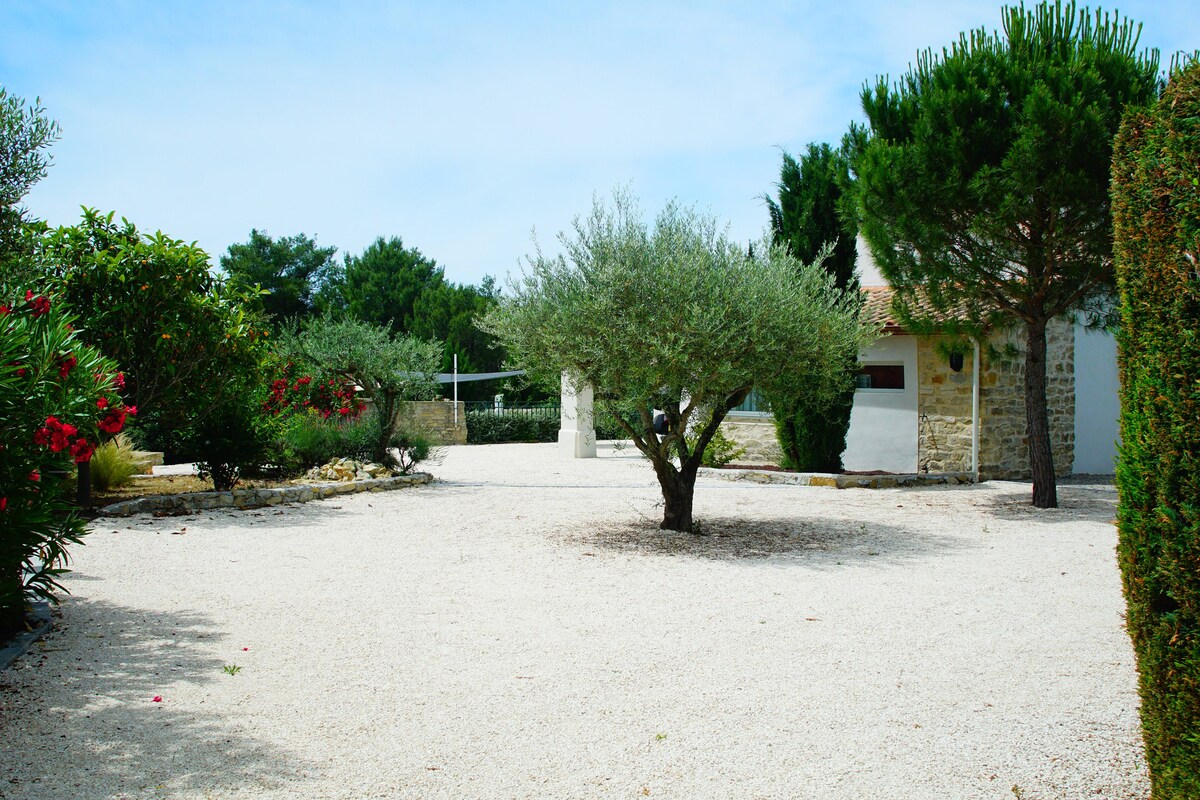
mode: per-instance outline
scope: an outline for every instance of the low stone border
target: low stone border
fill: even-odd
[[[433,476],[428,473],[413,473],[408,475],[340,482],[328,482],[262,489],[237,489],[221,492],[206,492],[152,496],[117,502],[96,510],[99,516],[125,517],[140,513],[164,512],[170,514],[221,508],[248,509],[297,502],[305,502],[344,494],[387,491],[432,482]]]
[[[50,629],[52,622],[49,603],[43,601],[34,603],[30,613],[33,618],[33,628],[18,635],[0,650],[0,670],[7,669]]]
[[[732,481],[830,487],[841,489],[852,488],[864,488],[873,489],[941,485],[956,485],[974,483],[971,473],[929,473],[870,475],[841,475],[818,473],[797,473],[749,469],[723,469],[701,468],[698,474]]]

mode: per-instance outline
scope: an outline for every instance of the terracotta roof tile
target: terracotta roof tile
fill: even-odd
[[[894,334],[902,334],[906,333],[902,326],[897,322],[891,308],[894,291],[890,286],[865,286],[861,288],[865,296],[863,314],[867,321],[873,324],[881,325],[885,333]]]
[[[861,289],[865,296],[863,313],[869,322],[883,326],[883,332],[890,334],[906,334],[910,333],[898,321],[892,307],[895,290],[890,286],[865,286]],[[964,318],[966,311],[965,307],[960,307],[957,312],[938,312],[923,293],[917,293],[917,310],[921,312],[920,316],[936,319],[940,318],[944,320],[956,317]]]

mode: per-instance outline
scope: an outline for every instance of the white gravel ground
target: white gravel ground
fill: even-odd
[[[1133,665],[1114,555],[1114,491],[1104,485],[1064,486],[1059,510],[1036,512],[1027,506],[1027,484],[869,491],[700,481],[696,506],[706,537],[659,533],[657,485],[644,461],[604,447],[598,460],[565,460],[552,444],[450,448],[431,486],[267,510],[99,521],[78,556],[56,631],[0,678],[0,798],[804,798],[837,799],[1146,798]]]

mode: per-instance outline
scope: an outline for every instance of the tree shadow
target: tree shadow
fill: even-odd
[[[166,530],[176,530],[196,522],[241,523],[258,528],[323,526],[330,524],[332,515],[342,509],[344,499],[359,496],[356,494],[348,494],[300,503],[285,503],[248,509],[220,508],[161,514],[140,513],[129,517],[98,517],[88,524],[93,531],[148,528]]]
[[[1057,488],[1059,506],[1052,509],[1038,509],[1031,504],[1032,484],[1025,482],[1005,482],[1011,490],[982,498],[974,504],[984,513],[999,519],[1034,526],[1052,526],[1082,521],[1104,524],[1112,522],[1116,517],[1118,496],[1115,488],[1109,484],[1097,483],[1078,484],[1060,483]]]
[[[224,638],[225,634],[201,613],[148,611],[101,601],[67,598],[62,607],[54,631],[17,662],[18,669],[0,673],[0,737],[4,742],[6,774],[0,785],[0,798],[133,796],[159,788],[167,793],[258,789],[285,786],[287,776],[302,772],[311,765],[235,726],[236,714],[173,706],[168,687],[178,681],[204,685],[222,676],[222,663],[201,643]],[[160,693],[164,702],[152,701]]]
[[[896,525],[862,520],[794,516],[773,518],[715,517],[697,518],[696,534],[660,530],[656,519],[646,518],[600,526],[569,536],[574,543],[610,551],[676,558],[695,558],[719,561],[785,560],[819,568],[833,568],[854,563],[894,564],[910,561],[927,555],[970,546],[964,539],[917,532]]]

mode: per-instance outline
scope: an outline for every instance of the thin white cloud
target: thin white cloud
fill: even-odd
[[[559,3],[351,3],[335,8],[325,3],[61,4],[39,14],[22,9],[0,11],[0,69],[12,91],[41,97],[65,130],[50,174],[28,199],[35,212],[57,224],[75,220],[79,203],[115,209],[143,227],[198,241],[216,256],[257,226],[280,236],[303,231],[344,250],[357,251],[377,236],[399,235],[442,263],[453,280],[476,281],[485,273],[504,273],[529,249],[529,229],[536,225],[545,243],[589,205],[592,194],[630,180],[650,211],[671,195],[711,210],[741,239],[756,237],[767,220],[761,199],[778,177],[779,146],[798,151],[809,141],[835,141],[858,114],[858,89],[881,72],[898,76],[920,48],[945,45],[965,28],[999,24],[999,5],[988,2],[844,3],[617,3],[579,9]],[[1170,36],[1200,35],[1187,3],[1141,4],[1174,26]]]

